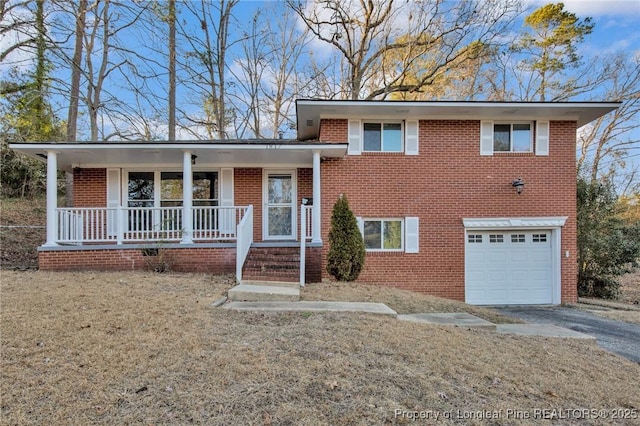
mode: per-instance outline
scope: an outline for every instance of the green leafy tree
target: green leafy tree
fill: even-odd
[[[583,41],[584,37],[592,32],[594,25],[589,17],[581,20],[574,14],[565,10],[563,2],[542,6],[526,17],[524,22],[526,28],[520,40],[512,46],[512,50],[525,55],[521,63],[522,72],[534,74],[535,79],[522,79],[528,82],[527,92],[532,91],[527,97],[531,100],[545,101],[562,99],[572,92],[572,86],[576,83],[571,79],[561,76],[563,71],[580,66],[580,57],[577,53],[577,45]],[[554,94],[560,94],[560,96],[549,96]]]
[[[624,221],[619,214],[619,204],[611,182],[606,180],[592,181],[579,177],[577,197],[578,207],[578,230],[577,234],[578,246],[578,291],[580,296],[588,296],[612,299],[617,298],[619,291],[618,277],[625,273],[630,272],[639,265],[640,253],[640,222]]]
[[[334,206],[331,219],[331,228],[329,234],[329,249],[327,261],[327,272],[339,281],[353,281],[357,279],[364,265],[365,257],[365,248],[362,236],[359,230],[356,218],[350,208],[346,196],[342,195],[337,201]]]
[[[33,196],[45,190],[46,173],[44,164],[14,152],[8,148],[8,142],[48,142],[62,139],[62,125],[54,113],[48,100],[48,91],[50,84],[49,73],[51,66],[46,57],[47,45],[47,37],[44,19],[44,0],[37,0],[34,15],[36,35],[32,42],[35,49],[35,69],[24,78],[16,69],[11,75],[11,81],[2,82],[3,92],[0,115],[0,164],[1,192],[3,196]]]

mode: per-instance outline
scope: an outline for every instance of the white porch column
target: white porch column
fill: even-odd
[[[46,190],[46,241],[44,246],[57,246],[57,225],[56,220],[57,216],[56,212],[57,204],[57,151],[47,151],[47,177],[46,181],[47,185]]]
[[[316,149],[313,153],[313,195],[312,218],[312,243],[322,243],[321,234],[321,188],[320,159],[320,151]]]
[[[181,244],[189,244],[193,242],[192,237],[193,233],[192,208],[193,199],[192,164],[192,151],[183,151],[183,193],[182,236]]]

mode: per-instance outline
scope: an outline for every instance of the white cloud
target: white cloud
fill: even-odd
[[[636,0],[563,0],[566,10],[576,14],[580,17],[618,16],[627,18],[640,16],[640,1]],[[536,8],[549,3],[549,1],[541,0],[533,0],[529,3]]]

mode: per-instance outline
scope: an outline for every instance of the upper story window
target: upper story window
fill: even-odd
[[[360,155],[364,152],[371,153],[403,153],[408,156],[417,156],[419,153],[419,121],[414,119],[401,121],[399,120],[354,119],[348,119],[348,155]]]
[[[367,152],[403,152],[403,128],[402,123],[386,122],[364,122],[363,127],[364,142],[363,151]]]
[[[494,124],[493,135],[494,152],[532,152],[532,129],[531,123],[509,123],[507,124]]]
[[[550,121],[516,121],[512,122],[484,120],[480,124],[480,156],[491,156],[495,153],[529,153],[538,156],[548,156],[550,152]]]

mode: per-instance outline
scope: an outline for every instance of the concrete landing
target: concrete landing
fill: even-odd
[[[476,328],[489,330],[491,331],[496,330],[496,325],[488,321],[467,313],[421,313],[417,314],[398,315],[399,320],[426,324],[435,325],[447,325],[468,328]]]
[[[398,313],[382,303],[337,302],[313,301],[285,302],[269,301],[263,302],[232,302],[225,305],[223,308],[241,311],[259,311],[263,312],[268,311],[279,312],[286,311],[309,312],[360,312],[387,315],[395,317]]]
[[[501,334],[513,334],[525,336],[533,336],[552,337],[569,338],[596,341],[596,337],[565,328],[548,324],[500,324],[496,326],[496,331]]]
[[[299,300],[300,294],[299,288],[283,287],[279,286],[261,285],[241,284],[234,287],[228,291],[228,299],[234,301],[283,301],[294,302]]]

